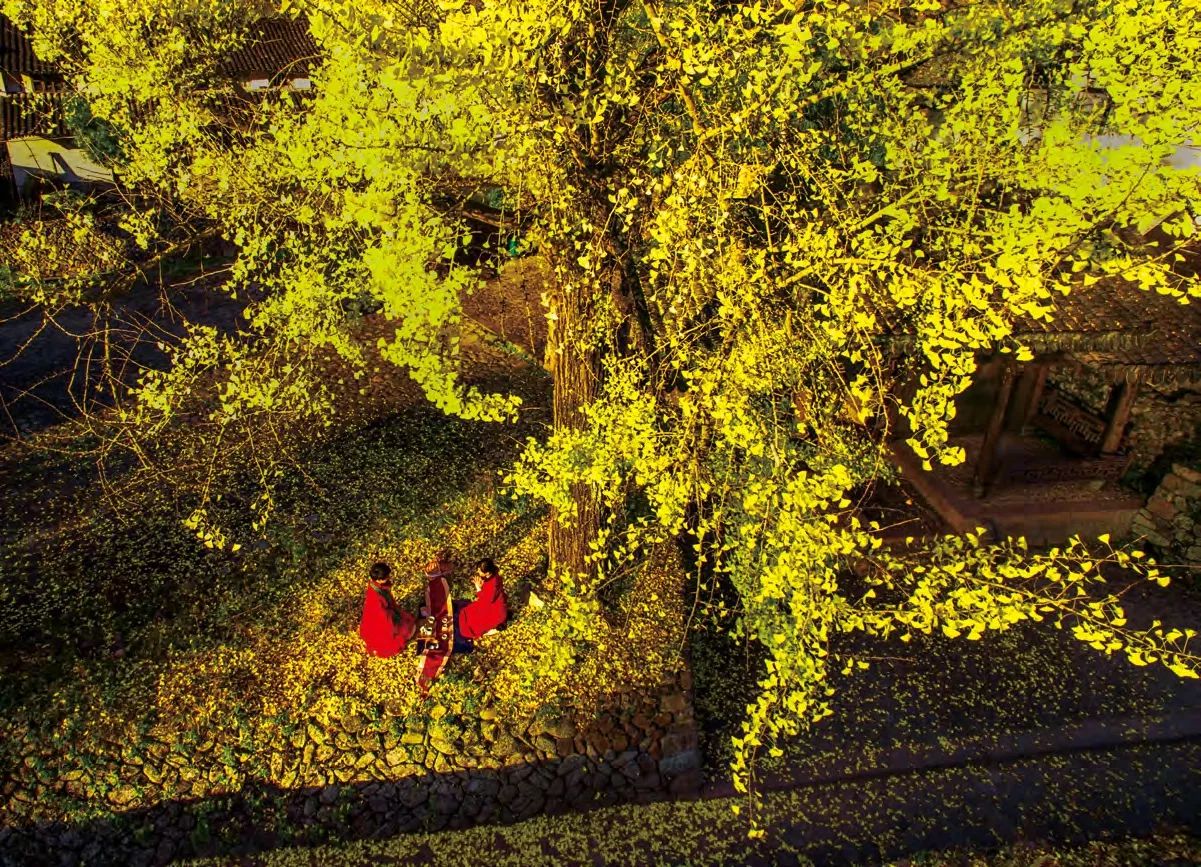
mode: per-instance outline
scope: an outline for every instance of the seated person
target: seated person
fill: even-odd
[[[507,620],[507,601],[496,564],[490,559],[482,559],[477,562],[473,581],[476,591],[475,599],[470,602],[458,601],[454,606],[455,650],[461,652],[472,652],[474,640],[502,626]]]
[[[424,567],[424,573],[428,582],[436,582],[440,579],[448,579],[454,572],[456,567],[454,562],[451,558],[451,552],[447,549],[439,549]],[[423,618],[431,617],[434,613],[431,608],[427,597],[427,604],[419,607],[419,616]]]
[[[448,551],[439,551],[426,567],[426,601],[420,612],[422,619],[418,632],[417,651],[420,656],[418,674],[418,685],[422,696],[427,695],[431,686],[443,670],[454,650],[453,619],[456,606],[452,603],[447,578],[455,570]]]
[[[386,563],[378,562],[371,567],[359,629],[359,633],[369,654],[385,658],[393,656],[402,651],[413,636],[416,624],[413,616],[399,608],[391,592],[391,569]]]

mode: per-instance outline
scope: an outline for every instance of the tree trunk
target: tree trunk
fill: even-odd
[[[553,424],[556,432],[582,428],[584,423],[583,408],[595,400],[599,390],[601,352],[591,331],[595,309],[594,299],[587,288],[561,286],[556,294],[554,314],[558,317],[550,321],[547,348],[547,365],[553,377]],[[572,485],[571,493],[575,506],[575,515],[562,515],[552,508],[548,545],[551,568],[568,569],[577,574],[594,575],[596,568],[586,562],[591,543],[597,538],[601,519],[598,500],[588,484]]]
[[[553,424],[556,432],[580,429],[584,424],[583,408],[595,401],[600,392],[602,360],[609,353],[624,356],[649,356],[654,350],[653,327],[628,250],[628,241],[610,229],[593,244],[608,261],[591,285],[585,280],[561,281],[554,299],[556,319],[551,319],[547,347],[547,366],[553,377]],[[590,485],[573,485],[574,516],[557,515],[552,509],[549,537],[550,565],[594,578],[597,569],[586,561],[603,522],[600,505]],[[593,226],[608,226],[609,207],[605,198],[596,198],[587,209]],[[560,278],[575,271],[574,263],[563,262],[555,269]],[[597,322],[603,320],[610,323],[618,321],[612,332],[597,334]]]

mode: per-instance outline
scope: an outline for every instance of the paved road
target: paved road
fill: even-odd
[[[829,779],[779,792],[789,808],[775,808],[771,833],[822,865],[876,864],[922,851],[962,847],[992,847],[1012,841],[1047,840],[1062,843],[1083,843],[1087,840],[1146,835],[1162,824],[1181,826],[1201,835],[1201,718],[1194,714],[1158,723],[1145,742],[1121,720],[1108,725],[1097,720],[1061,733],[1041,732],[1041,744],[1021,739],[961,756],[939,754],[938,750],[923,758],[930,764],[871,776],[857,773],[838,783]],[[789,863],[778,851],[772,856],[751,859],[750,864]],[[1046,740],[1060,740],[1058,749],[1049,749]]]

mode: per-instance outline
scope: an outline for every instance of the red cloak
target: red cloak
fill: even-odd
[[[419,658],[418,685],[424,695],[443,670],[453,651],[453,603],[450,596],[449,586],[443,574],[428,576],[426,595],[427,618],[420,631],[422,648]]]
[[[459,613],[459,630],[463,638],[474,640],[504,623],[507,618],[507,602],[500,576],[494,575],[486,578],[473,601],[463,606]]]
[[[400,610],[388,589],[371,582],[366,591],[359,632],[369,654],[385,658],[393,656],[404,649],[415,628],[415,618],[407,612]]]

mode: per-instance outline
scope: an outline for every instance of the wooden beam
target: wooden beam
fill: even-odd
[[[996,456],[1006,414],[1014,384],[1014,366],[1010,359],[1005,359],[997,396],[981,447],[973,478],[973,489],[976,496],[981,497],[986,494],[994,478],[997,463]]]
[[[1040,361],[1025,366],[1016,381],[1011,399],[1011,410],[1008,415],[1005,429],[1021,433],[1028,433],[1031,420],[1036,412],[1045,387],[1049,365]]]
[[[1123,381],[1113,388],[1107,409],[1106,425],[1099,448],[1101,455],[1112,454],[1118,451],[1126,427],[1129,421],[1132,407],[1138,391],[1138,382],[1137,377]]]

